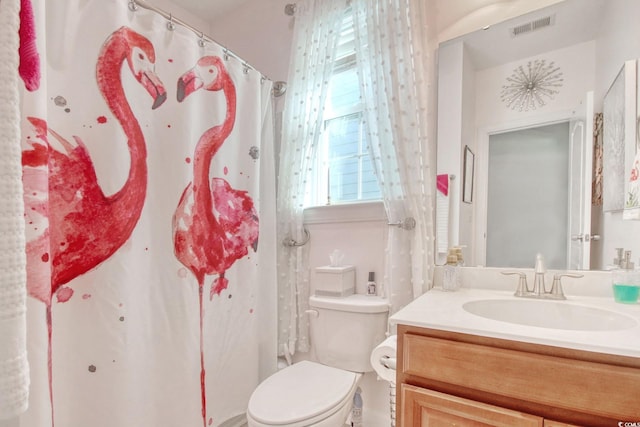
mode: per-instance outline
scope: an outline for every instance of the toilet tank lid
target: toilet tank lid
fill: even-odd
[[[339,311],[363,313],[383,313],[389,311],[389,302],[384,298],[376,296],[372,296],[357,294],[353,294],[345,297],[340,297],[322,296],[314,295],[310,297],[309,302],[310,307],[315,308],[329,309]]]

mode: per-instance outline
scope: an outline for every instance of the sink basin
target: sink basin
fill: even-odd
[[[570,304],[566,302],[558,302],[539,300],[518,299],[510,300],[476,300],[463,304],[463,309],[469,313],[489,319],[522,325],[553,329],[592,331],[608,331],[628,329],[637,326],[637,321],[631,317],[609,310]]]

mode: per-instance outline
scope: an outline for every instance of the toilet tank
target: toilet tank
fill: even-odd
[[[386,338],[389,305],[387,300],[380,297],[355,294],[344,297],[311,296],[309,300],[310,309],[310,327],[311,343],[319,362],[325,365],[355,372],[368,372],[373,370],[370,361],[370,356],[373,349]]]

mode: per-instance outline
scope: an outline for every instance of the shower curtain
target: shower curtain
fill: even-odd
[[[23,174],[27,249],[28,347],[31,377],[30,404],[19,425],[27,427],[218,426],[244,412],[252,389],[275,368],[275,177],[272,148],[271,82],[217,45],[206,41],[182,26],[171,27],[160,14],[141,8],[131,11],[126,0],[70,0],[50,2],[34,1],[42,66],[40,89],[24,95],[22,109]]]

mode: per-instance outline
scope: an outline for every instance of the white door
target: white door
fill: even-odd
[[[591,227],[592,168],[593,144],[593,92],[588,92],[580,105],[576,110],[570,122],[569,175],[569,225],[567,269],[589,270],[590,264],[591,242],[593,238],[590,233]]]

